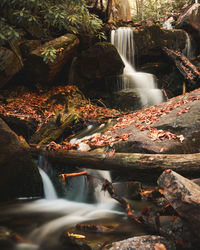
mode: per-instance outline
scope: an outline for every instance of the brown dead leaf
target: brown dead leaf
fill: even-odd
[[[156,243],[154,246],[154,249],[157,250],[167,250],[164,244],[160,243]]]

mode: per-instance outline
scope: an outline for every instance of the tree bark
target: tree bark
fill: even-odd
[[[200,82],[200,72],[196,66],[191,63],[183,53],[169,49],[165,47],[163,49],[167,54],[170,57],[174,60],[177,67],[181,73],[184,77],[185,78],[192,81],[196,82]]]
[[[106,21],[109,21],[111,16],[113,4],[113,0],[109,0],[107,1],[106,14]]]
[[[122,174],[125,173],[138,180],[156,181],[160,174],[165,170],[169,168],[185,175],[186,176],[196,178],[200,175],[200,153],[192,154],[156,154],[122,153],[115,153],[112,157],[108,157],[106,154],[102,153],[85,152],[71,151],[60,150],[49,152],[42,150],[42,154],[48,158],[50,162],[52,162],[56,167],[62,166],[62,168],[72,166],[77,166],[83,168],[94,169],[109,170],[113,170],[118,171]],[[31,151],[34,152],[34,149]]]

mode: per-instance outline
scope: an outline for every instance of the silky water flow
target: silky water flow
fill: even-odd
[[[116,216],[122,216],[125,214],[114,208],[116,202],[104,193],[101,189],[103,179],[105,178],[111,181],[109,172],[105,171],[86,170],[90,175],[102,181],[94,185],[94,193],[95,201],[92,203],[86,203],[84,197],[85,196],[89,195],[88,185],[87,183],[86,176],[79,176],[73,179],[69,188],[73,195],[72,196],[59,198],[51,180],[45,171],[49,168],[44,158],[40,157],[39,162],[39,170],[43,183],[45,199],[36,199],[32,201],[25,201],[24,197],[18,200],[19,201],[8,208],[0,211],[0,216],[11,216],[13,220],[21,218],[25,219],[35,218],[32,229],[27,231],[25,237],[28,243],[20,243],[16,245],[16,250],[42,250],[42,245],[53,237],[54,240],[56,237],[59,241],[59,237],[63,231],[73,227],[78,223],[98,220],[101,219],[110,219]],[[77,191],[74,190],[78,187]]]
[[[135,70],[134,63],[134,54],[135,54],[133,30],[128,27],[121,27],[111,31],[111,42],[117,49],[124,63],[125,67],[122,75],[116,77],[117,91],[122,90],[131,89],[136,90],[139,95],[142,107],[146,107],[157,104],[161,103],[163,100],[163,94],[161,90],[157,88],[156,80],[154,75],[147,73],[139,72]]]

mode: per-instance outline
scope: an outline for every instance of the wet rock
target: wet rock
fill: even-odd
[[[114,91],[111,95],[111,99],[109,95],[109,104],[111,107],[125,112],[130,111],[136,110],[140,108],[141,108],[141,104],[140,97],[136,89],[125,89],[127,90],[122,90],[115,92]]]
[[[20,71],[22,67],[20,62],[16,54],[12,51],[6,48],[1,47],[0,50],[0,88],[2,88],[14,75]]]
[[[141,187],[141,183],[140,182],[128,181],[130,182],[113,183],[113,187],[116,194],[120,196],[124,197],[128,199],[136,199],[140,198]]]
[[[131,238],[121,241],[112,243],[112,245],[109,249],[112,250],[119,250],[117,249],[124,250],[135,250],[133,249],[142,250],[151,250],[160,249],[155,247],[158,246],[156,247],[160,246],[162,250],[168,249],[169,250],[175,250],[176,248],[174,243],[160,236],[150,235],[146,235],[144,236],[140,236]],[[106,248],[103,249],[108,249],[108,245]]]
[[[67,63],[70,64],[72,59],[76,52],[77,48],[79,44],[79,40],[75,35],[71,34],[66,34],[62,36],[50,41],[45,43],[41,46],[31,52],[27,59],[25,66],[25,72],[27,76],[27,79],[31,79],[35,83],[39,82],[42,83],[48,83],[52,81],[55,77],[63,68]],[[52,45],[57,51],[57,56],[54,62],[49,62],[48,64],[43,61],[43,57],[40,52],[43,52],[45,48],[51,47]]]
[[[180,28],[184,29],[193,35],[197,40],[198,41],[200,41],[200,3],[195,3],[181,15],[177,21],[177,26]]]
[[[19,197],[24,197],[43,196],[43,186],[42,182],[41,177],[37,168],[31,157],[27,144],[19,138],[7,125],[1,118],[0,121],[0,174],[0,200],[10,200],[15,199]]]
[[[78,238],[68,236],[68,234],[66,233],[64,233],[62,234],[60,239],[63,247],[62,249],[65,250],[66,248],[66,250],[70,249],[77,250],[92,250],[90,246],[89,246],[84,242],[82,241],[84,240],[76,239]]]
[[[0,249],[5,250],[10,250],[14,249],[15,242],[14,237],[14,233],[12,231],[5,227],[0,226]]]
[[[141,58],[146,56],[150,57],[151,56],[158,57],[162,55],[163,55],[162,49],[163,45],[171,49],[177,49],[182,50],[185,48],[186,42],[186,33],[184,30],[178,29],[168,30],[170,29],[162,29],[158,26],[156,25],[152,25],[154,26],[146,27],[143,29],[136,29],[134,32],[134,38],[136,50],[136,55]],[[138,61],[142,61],[141,59]]]
[[[173,237],[177,244],[177,249],[179,245],[180,249],[182,247],[186,249],[191,249],[191,250],[200,248],[199,247],[199,243],[197,238],[195,237],[194,236],[193,232],[189,229],[185,222],[181,220],[181,218],[177,216],[172,217],[166,216],[161,216],[160,219],[161,226],[167,234],[171,237]]]
[[[97,43],[93,46],[86,50],[81,53],[79,57],[75,58],[72,64],[70,72],[70,77],[69,82],[77,84],[83,91],[86,87],[90,85],[94,87],[95,82],[102,85],[102,78],[113,75],[121,74],[123,70],[124,66],[123,62],[116,49],[112,44],[104,42],[100,42],[102,43]],[[101,79],[101,81],[97,81]]]
[[[188,179],[183,177],[175,172],[170,170],[171,171],[164,171],[162,175],[159,177],[158,182],[159,186],[162,188],[163,192],[164,195],[171,205],[192,230],[195,235],[200,239],[200,234],[199,230],[200,222],[200,199],[199,201],[200,193],[200,187],[192,181]]]

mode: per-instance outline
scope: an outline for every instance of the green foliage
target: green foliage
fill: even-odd
[[[4,45],[6,42],[7,41],[16,41],[20,38],[20,34],[11,26],[7,24],[5,19],[3,18],[1,18],[0,21],[0,46]]]
[[[60,33],[69,32],[76,34],[98,35],[99,38],[104,38],[104,34],[99,32],[102,27],[102,21],[94,15],[90,14],[86,6],[85,0],[16,0],[0,0],[0,16],[4,17],[0,19],[0,43],[4,43],[9,40],[13,40],[16,41],[20,36],[13,26],[13,24],[19,28],[22,28],[26,30],[31,30],[34,26],[35,30],[40,29],[47,30],[51,33],[56,34],[58,30]],[[43,52],[45,62],[52,61],[56,54],[52,48],[49,48]]]
[[[133,20],[136,21],[144,20],[151,17],[152,18],[155,20],[164,19],[169,16],[180,11],[182,7],[186,4],[192,3],[192,1],[190,0],[178,0],[174,1],[170,0],[137,0],[136,2],[135,11],[136,15],[133,16]]]
[[[51,46],[51,47],[46,48],[43,52],[41,52],[42,57],[43,55],[43,59],[45,63],[49,63],[49,62],[53,63],[56,58],[56,53],[57,53],[55,48]]]

